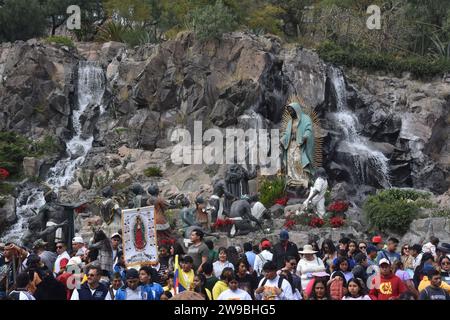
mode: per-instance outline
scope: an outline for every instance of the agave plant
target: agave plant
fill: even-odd
[[[118,22],[111,21],[102,26],[101,26],[98,33],[97,38],[98,41],[106,42],[111,41],[123,42],[125,41],[125,37],[128,31],[129,31],[129,27],[122,24]]]
[[[445,42],[441,40],[437,34],[433,34],[430,38],[434,45],[434,50],[432,50],[432,55],[437,58],[441,58],[450,59],[450,40]]]

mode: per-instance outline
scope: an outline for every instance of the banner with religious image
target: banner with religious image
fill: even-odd
[[[157,263],[157,249],[156,226],[154,216],[154,206],[148,206],[150,207],[145,207],[123,210],[122,213],[122,229],[123,249],[125,262],[127,267],[131,266]]]

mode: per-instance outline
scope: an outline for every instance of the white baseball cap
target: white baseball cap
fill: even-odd
[[[379,265],[380,266],[383,264],[387,264],[391,265],[391,263],[388,259],[384,258],[382,258],[381,260],[380,258]]]
[[[72,239],[72,243],[79,243],[84,244],[84,242],[82,238],[83,237],[77,236],[76,236]]]
[[[121,235],[119,233],[115,233],[113,234],[112,234],[110,238],[111,238],[111,239],[115,237],[120,237],[118,238],[122,239]]]

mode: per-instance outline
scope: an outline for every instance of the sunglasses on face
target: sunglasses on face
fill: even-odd
[[[64,247],[60,246],[55,247],[58,249],[62,249]]]
[[[450,262],[443,262],[440,264],[445,265],[450,265]]]
[[[368,247],[364,246],[360,246],[359,249],[366,249]]]
[[[87,274],[87,277],[94,277],[97,275],[95,274]]]

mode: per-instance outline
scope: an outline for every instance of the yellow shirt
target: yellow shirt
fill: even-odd
[[[217,299],[221,293],[229,289],[228,286],[228,284],[221,280],[217,281],[213,288],[213,293],[212,291],[213,298],[214,300],[218,300]]]
[[[427,276],[424,276],[422,280],[419,285],[418,290],[420,292],[430,285],[430,281],[429,281]],[[441,288],[450,293],[450,285],[443,281],[441,283],[440,289]]]

